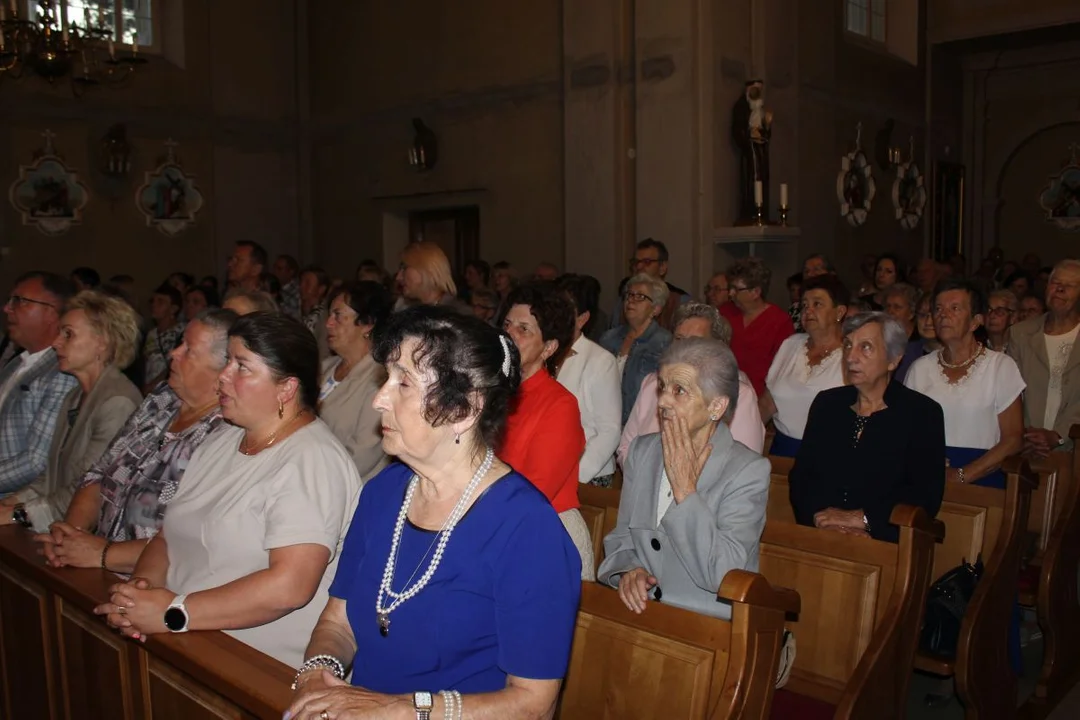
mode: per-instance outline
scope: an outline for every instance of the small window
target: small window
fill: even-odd
[[[58,22],[64,28],[81,30],[87,27],[106,27],[112,29],[111,41],[127,45],[137,44],[143,48],[153,48],[155,42],[153,20],[153,0],[59,0],[53,3],[53,12],[59,15]],[[42,19],[45,12],[41,5],[35,0],[28,0],[28,4],[36,19]]]
[[[845,0],[845,28],[849,32],[875,42],[886,43],[886,0]]]

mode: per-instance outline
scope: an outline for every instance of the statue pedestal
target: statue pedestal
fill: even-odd
[[[712,234],[711,245],[702,256],[706,258],[711,257],[714,271],[723,271],[736,259],[748,257],[760,257],[772,272],[768,300],[786,309],[789,303],[785,281],[788,276],[802,269],[798,253],[798,241],[802,233],[798,227],[774,225],[748,225],[743,226],[715,228]]]

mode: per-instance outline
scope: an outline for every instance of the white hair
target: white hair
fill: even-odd
[[[689,338],[671,343],[660,359],[660,366],[679,364],[686,364],[694,368],[698,375],[698,384],[707,405],[719,397],[728,398],[728,405],[722,419],[728,423],[734,415],[739,393],[739,371],[737,362],[733,353],[727,344],[720,340],[711,338]]]
[[[666,282],[662,279],[656,278],[646,273],[639,273],[629,278],[625,286],[627,290],[635,285],[648,285],[650,289],[649,294],[655,307],[663,308],[667,303],[669,292]]]

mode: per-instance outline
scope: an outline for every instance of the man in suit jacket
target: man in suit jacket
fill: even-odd
[[[1080,344],[1076,343],[1080,322],[1080,260],[1062,260],[1053,270],[1046,291],[1046,314],[1012,325],[1007,353],[1016,361],[1026,385],[1024,397],[1025,453],[1044,458],[1050,451],[1071,449],[1069,431],[1072,425],[1080,422]]]
[[[0,497],[23,488],[45,471],[61,404],[68,393],[77,383],[74,377],[60,373],[52,344],[58,335],[60,318],[65,303],[74,293],[69,281],[55,274],[35,271],[20,276],[4,306],[9,336],[23,351],[0,370]]]

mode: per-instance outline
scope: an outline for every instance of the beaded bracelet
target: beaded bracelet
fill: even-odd
[[[444,690],[439,692],[444,702],[444,720],[462,720],[463,714],[463,705],[461,693],[455,690]]]
[[[343,663],[336,658],[330,655],[321,654],[312,657],[304,661],[298,669],[291,687],[293,691],[298,689],[300,676],[309,670],[318,669],[325,669],[330,670],[335,677],[343,680],[345,675],[345,668]]]
[[[107,541],[102,551],[100,561],[100,567],[104,570],[108,570],[106,561],[107,559],[107,553],[114,543],[111,541]]]

